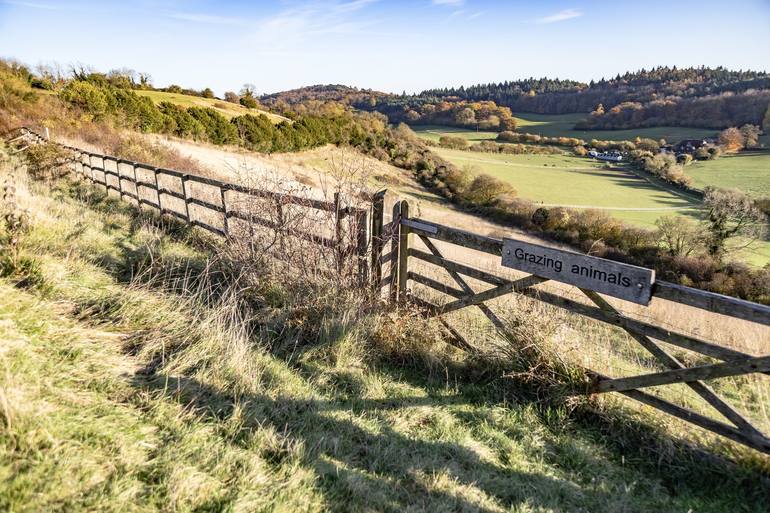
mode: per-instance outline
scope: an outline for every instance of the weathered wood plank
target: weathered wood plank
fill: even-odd
[[[742,431],[752,433],[756,435],[761,435],[758,430],[737,411],[723,400],[708,386],[698,381],[686,384],[704,400]],[[663,364],[673,369],[683,369],[684,365],[677,359],[662,348],[647,336],[628,331],[630,335]],[[581,289],[599,308],[615,315],[619,315],[618,311],[596,292],[589,290]]]
[[[770,306],[755,303],[728,296],[662,281],[657,281],[652,292],[655,297],[705,310],[738,318],[765,325],[770,325]]]
[[[528,276],[473,295],[466,295],[439,308],[435,313],[440,315],[473,305],[488,301],[512,292],[520,292],[548,280],[544,278],[533,276]]]
[[[402,224],[406,224],[415,234],[421,234],[436,239],[488,253],[498,256],[502,255],[502,240],[491,238],[455,228],[449,227],[418,218],[406,221],[402,220]]]
[[[461,263],[455,262],[415,248],[409,248],[409,255],[416,258],[464,275],[494,285],[502,285],[511,281],[477,269]]]
[[[476,305],[489,320],[500,330],[505,330],[505,325],[501,319],[484,303],[480,303]],[[464,293],[469,294],[476,293],[458,273],[448,268],[444,267],[445,270],[456,283],[460,286]],[[419,235],[422,241],[435,257],[443,258],[443,256],[438,249],[429,238],[423,235]]]
[[[569,251],[527,242],[515,239],[505,238],[503,244],[502,265],[554,280],[599,292],[628,301],[647,306],[650,300],[655,274],[653,270]]]
[[[688,383],[701,380],[720,378],[770,370],[770,356],[765,357],[759,357],[738,361],[679,369],[623,378],[617,378],[599,381],[590,391],[598,393],[628,390],[677,383]]]
[[[627,390],[620,393],[639,402],[646,404],[658,410],[725,437],[770,455],[770,439],[761,434],[748,433],[739,430],[722,422],[717,421],[639,390]]]
[[[632,331],[638,334],[648,336],[661,341],[715,358],[726,361],[730,361],[752,357],[752,355],[745,353],[691,336],[673,332],[645,322],[627,317],[621,314],[616,315],[594,307],[551,293],[535,289],[522,290],[522,294],[545,303],[600,321],[620,327],[628,331]]]

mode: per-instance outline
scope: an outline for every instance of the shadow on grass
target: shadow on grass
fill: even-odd
[[[505,508],[530,507],[558,510],[615,511],[621,504],[659,506],[698,505],[700,511],[724,511],[723,506],[740,505],[747,511],[762,511],[770,496],[770,489],[760,476],[672,439],[622,414],[595,414],[584,408],[565,416],[555,414],[554,408],[533,395],[534,391],[499,378],[480,380],[463,369],[447,371],[446,376],[425,377],[425,369],[379,366],[376,371],[397,381],[419,387],[428,394],[420,397],[397,397],[375,400],[361,397],[363,383],[354,384],[337,397],[321,400],[300,400],[290,397],[269,397],[261,394],[233,395],[187,376],[172,377],[154,374],[150,367],[132,376],[132,385],[141,390],[153,392],[178,402],[212,421],[228,420],[237,402],[240,408],[239,420],[244,420],[241,443],[247,447],[254,432],[268,427],[303,445],[301,465],[314,471],[327,497],[347,504],[342,509],[399,510],[418,503],[428,510],[491,511],[463,497],[478,495],[468,489],[476,488]],[[523,443],[518,449],[566,473],[571,479],[554,476],[548,469],[519,460],[521,454],[511,455],[513,465],[503,466],[482,457],[482,453],[458,442],[412,438],[394,430],[388,412],[404,414],[427,406],[447,414],[472,432],[489,426],[506,435],[512,444]],[[488,407],[504,406],[515,412],[531,406],[550,433],[543,451],[525,450],[527,434],[512,432],[492,415]],[[629,471],[628,480],[639,473],[666,490],[649,497],[633,494],[623,500],[615,475],[608,484],[592,471],[610,466],[618,473]],[[430,483],[429,476],[443,476],[453,484],[450,491]],[[309,383],[315,370],[296,362],[292,365]],[[457,393],[447,396],[446,390],[447,375],[459,389]],[[430,419],[423,421],[420,429],[433,429]],[[507,454],[500,458],[506,464]]]
[[[412,409],[420,406],[449,407],[456,405],[508,406],[513,409],[531,405],[555,436],[548,437],[544,458],[551,466],[580,475],[579,467],[599,466],[599,457],[586,453],[580,444],[588,442],[609,452],[612,465],[628,467],[654,481],[661,482],[670,497],[685,495],[690,504],[741,504],[749,511],[760,511],[770,500],[770,492],[761,477],[673,440],[640,422],[620,415],[597,414],[583,408],[567,416],[569,427],[549,421],[556,407],[538,398],[538,394],[514,382],[479,378],[460,369],[448,369],[461,391],[453,397],[445,397],[446,379],[431,379],[424,368],[377,367],[377,372],[425,389],[429,397],[374,400],[361,398],[366,386],[353,376],[345,376],[345,398],[308,401],[254,394],[237,397],[187,376],[171,377],[154,374],[160,363],[153,360],[144,371],[132,376],[132,386],[180,401],[211,420],[228,419],[237,403],[245,409],[243,444],[254,432],[268,426],[305,446],[301,464],[315,472],[325,493],[342,505],[350,501],[350,509],[402,509],[411,504],[420,504],[429,509],[491,511],[464,498],[457,490],[476,488],[506,507],[536,507],[552,509],[612,510],[611,504],[617,505],[617,492],[591,483],[589,476],[579,483],[534,471],[512,470],[483,458],[480,453],[456,442],[414,439],[394,430],[382,415],[383,411]],[[118,241],[120,257],[105,255],[103,265],[121,279],[128,281],[144,254],[126,241]],[[153,213],[140,213],[135,206],[104,197],[95,200],[88,206],[109,213],[119,211],[132,216],[129,238],[143,225],[142,216],[159,217]],[[452,416],[472,429],[482,425],[496,426],[499,421],[481,411],[469,413],[453,412]],[[177,221],[168,221],[171,236],[188,243],[191,230]],[[374,430],[346,417],[345,412],[380,420]],[[307,379],[317,371],[303,365],[295,352],[291,366]],[[453,492],[429,483],[438,474],[453,484]],[[169,261],[169,271],[190,263]],[[570,463],[578,453],[582,463]],[[666,454],[659,450],[665,447],[672,448]]]

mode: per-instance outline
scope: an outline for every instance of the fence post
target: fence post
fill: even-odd
[[[402,200],[400,209],[401,211],[399,227],[398,262],[398,301],[402,303],[406,301],[408,270],[408,257],[409,235],[409,228],[403,224],[403,221],[409,219],[409,204],[406,200]]]
[[[105,156],[101,155],[99,157],[101,161],[101,168],[103,175],[105,189],[105,193],[109,199],[109,187],[107,175],[106,170],[106,163]]]
[[[136,195],[137,205],[141,211],[142,203],[140,197],[140,193],[136,168],[135,162],[131,162],[132,172],[133,172],[134,186],[134,191]]]
[[[229,234],[228,215],[226,200],[226,191],[225,187],[220,186],[220,190],[221,200],[223,212],[223,229],[226,238]]]
[[[389,298],[391,302],[395,303],[397,300],[398,274],[398,259],[397,259],[399,243],[399,225],[401,217],[401,201],[397,201],[393,206],[392,215],[391,245],[390,272],[390,283]]]
[[[181,179],[182,185],[182,190],[184,198],[185,208],[185,213],[188,224],[193,224],[190,217],[189,206],[187,190],[187,185],[188,175],[184,174]]]
[[[155,191],[156,191],[157,205],[161,217],[164,211],[162,205],[161,198],[161,194],[158,179],[158,175],[159,171],[158,168],[153,168],[154,175]]]
[[[120,159],[114,159],[114,161],[116,165],[116,171],[118,182],[119,194],[121,202],[123,199],[123,188],[121,172],[120,167]]]
[[[355,219],[357,240],[356,241],[359,280],[362,286],[366,286],[369,279],[369,263],[367,260],[367,250],[369,241],[368,218],[368,212],[365,210],[356,211]]]
[[[342,272],[344,253],[343,255],[342,240],[341,209],[340,200],[341,200],[339,192],[334,192],[334,199],[335,221],[335,253],[337,273],[338,275]]]
[[[384,243],[383,237],[384,219],[384,201],[386,190],[380,190],[373,197],[372,208],[371,243],[372,247],[371,252],[371,279],[374,291],[377,291],[382,278],[382,264],[381,260]]]

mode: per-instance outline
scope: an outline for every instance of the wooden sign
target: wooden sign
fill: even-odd
[[[588,289],[639,304],[647,305],[650,301],[654,279],[654,271],[649,269],[577,253],[505,238],[502,253],[502,265],[508,267],[528,272],[538,276]]]

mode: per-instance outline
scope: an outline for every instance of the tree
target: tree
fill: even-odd
[[[727,151],[739,151],[745,147],[745,137],[738,128],[730,127],[719,133],[719,144]]]
[[[146,72],[140,72],[139,77],[140,89],[152,89],[152,78],[150,74]]]
[[[460,125],[473,125],[476,121],[476,117],[474,111],[470,108],[466,107],[456,113],[455,117],[455,121]]]
[[[708,212],[706,220],[708,233],[706,243],[709,254],[719,258],[725,253],[727,241],[733,237],[741,237],[745,240],[744,247],[763,235],[767,228],[767,218],[748,195],[736,189],[720,189],[709,187],[705,189],[704,204]]]
[[[252,109],[257,108],[258,105],[257,102],[252,96],[244,95],[239,99],[239,103],[245,107],[249,109]]]
[[[240,94],[243,97],[251,97],[251,98],[255,97],[256,86],[253,84],[249,83],[245,83],[242,87]]]
[[[764,116],[763,123],[763,127],[765,132],[770,132],[770,103],[767,108],[767,110]]]
[[[213,90],[207,87],[201,91],[201,97],[211,99],[215,97],[214,96]]]
[[[240,98],[237,93],[231,91],[227,91],[226,93],[225,91],[224,97],[225,101],[232,103],[239,103]]]
[[[665,216],[658,219],[655,223],[658,229],[658,240],[670,256],[688,256],[700,246],[704,240],[704,235],[702,227],[689,219],[678,216]]]
[[[486,206],[494,203],[503,196],[514,196],[516,193],[515,189],[509,184],[487,174],[482,174],[475,177],[462,194],[464,200],[474,205]]]
[[[759,126],[750,124],[746,124],[741,127],[740,131],[744,139],[744,146],[747,148],[753,148],[757,146],[759,138],[761,131]]]

